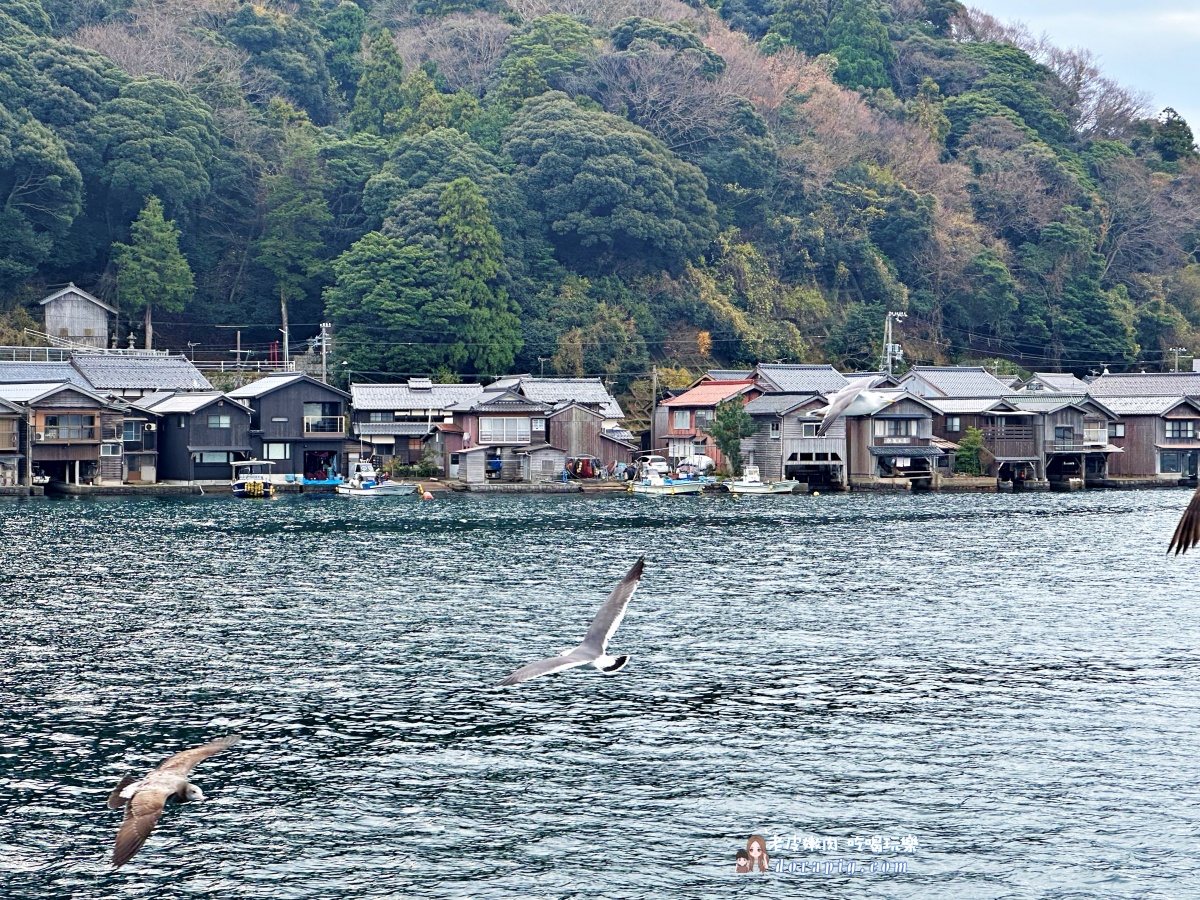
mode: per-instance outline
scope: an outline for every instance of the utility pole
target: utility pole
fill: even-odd
[[[1173,371],[1178,374],[1179,368],[1179,357],[1180,353],[1186,353],[1188,348],[1176,347],[1172,347],[1167,351],[1174,354],[1174,366]]]
[[[322,382],[327,383],[327,358],[329,330],[332,326],[330,322],[322,322],[321,327],[322,369]]]
[[[657,367],[655,364],[652,368],[652,401],[650,417],[650,442],[651,446],[649,449],[652,454],[656,450],[655,422],[656,418],[658,376],[657,375]]]
[[[282,284],[280,288],[281,304],[281,317],[282,327],[280,330],[283,335],[283,367],[284,371],[290,371],[289,339],[288,316],[286,297]]]
[[[893,321],[899,322],[906,318],[906,313],[899,311],[887,311],[885,318],[885,327],[883,349],[881,360],[882,364],[881,368],[888,374],[892,374],[892,363],[903,358],[900,346],[893,342]]]

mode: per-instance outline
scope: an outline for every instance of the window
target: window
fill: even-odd
[[[343,422],[340,414],[341,406],[340,402],[305,402],[303,406],[303,412],[304,430],[306,434],[317,433],[340,433],[343,429]]]
[[[676,430],[687,430],[690,426],[690,412],[687,410],[674,410],[672,420],[672,428]]]
[[[208,427],[211,429],[231,429],[231,415],[220,414],[222,415],[208,415]]]
[[[384,411],[371,411],[368,415],[368,422],[377,423],[389,423],[395,421],[395,416],[392,412]]]
[[[120,444],[116,443],[103,443],[101,446],[101,457],[118,457],[122,455],[122,448]]]
[[[949,432],[959,432],[961,429],[961,421],[959,416],[946,416],[946,430]]]
[[[802,437],[809,438],[817,437],[818,425],[817,423],[802,423],[801,427],[802,429]]]
[[[530,439],[531,421],[529,417],[479,417],[479,440],[481,444],[502,443],[528,443]]]
[[[68,415],[46,415],[44,419],[45,440],[95,440],[95,415],[71,414]]]
[[[780,424],[778,421],[770,422],[769,429],[770,440],[780,440]]]
[[[123,434],[122,439],[126,442],[137,442],[141,440],[143,423],[139,421],[123,421]]]
[[[706,429],[712,423],[714,415],[713,411],[709,410],[697,410],[695,414],[695,427],[698,429]]]
[[[532,431],[545,432],[546,420],[543,418],[533,418],[531,421],[531,427]]]
[[[263,442],[263,458],[269,460],[289,460],[291,447],[290,443],[282,442]]]
[[[423,444],[422,438],[416,437],[410,437],[408,440],[408,449],[411,451],[421,451]]]
[[[1160,454],[1160,472],[1164,474],[1176,474],[1182,472],[1182,466],[1183,454],[1177,451],[1162,451]]]
[[[1074,430],[1073,426],[1055,426],[1055,441],[1061,443],[1074,443]]]
[[[916,432],[916,420],[908,419],[875,419],[875,430],[876,436],[913,436]]]
[[[338,402],[305,402],[303,408],[305,417],[334,417],[340,415],[341,404]]]
[[[193,461],[197,463],[206,464],[227,464],[232,462],[232,454],[228,452],[205,451],[193,454]]]
[[[1108,425],[1108,435],[1110,438],[1125,437],[1125,423],[1121,422],[1110,422]]]
[[[1189,440],[1195,438],[1195,424],[1194,420],[1170,420],[1166,422],[1166,437],[1169,439],[1178,439]]]
[[[272,417],[272,423],[278,423],[285,424],[289,421],[288,417]]]

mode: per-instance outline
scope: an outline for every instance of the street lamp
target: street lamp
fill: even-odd
[[[1172,347],[1166,351],[1174,354],[1174,366],[1173,371],[1178,374],[1179,368],[1179,357],[1180,353],[1187,353],[1189,348],[1177,347]]]
[[[188,341],[187,345],[189,349],[189,357],[194,363],[194,347],[202,345],[200,342],[196,342]]]

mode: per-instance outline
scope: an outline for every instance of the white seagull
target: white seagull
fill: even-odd
[[[873,386],[879,376],[869,376],[849,382],[834,395],[826,409],[817,413],[823,415],[823,419],[817,431],[818,436],[824,436],[837,419],[848,410],[853,402],[864,392]]]
[[[590,663],[606,674],[615,673],[627,664],[630,657],[626,655],[614,657],[606,654],[606,644],[621,622],[629,602],[638,587],[644,568],[644,558],[640,558],[606,600],[595,617],[582,642],[577,646],[558,655],[535,662],[518,669],[496,686],[516,685],[533,678]]]
[[[189,773],[201,761],[237,743],[241,736],[231,735],[173,755],[139,781],[130,776],[125,776],[108,797],[108,807],[112,809],[125,808],[125,817],[117,835],[112,861],[114,868],[122,865],[132,858],[143,845],[158,821],[168,801],[180,803],[204,800],[205,796],[200,788],[188,780]]]

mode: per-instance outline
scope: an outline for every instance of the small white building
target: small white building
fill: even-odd
[[[45,333],[51,337],[84,346],[104,349],[109,346],[109,317],[118,315],[116,309],[71,283],[65,288],[39,301],[44,310]]]

